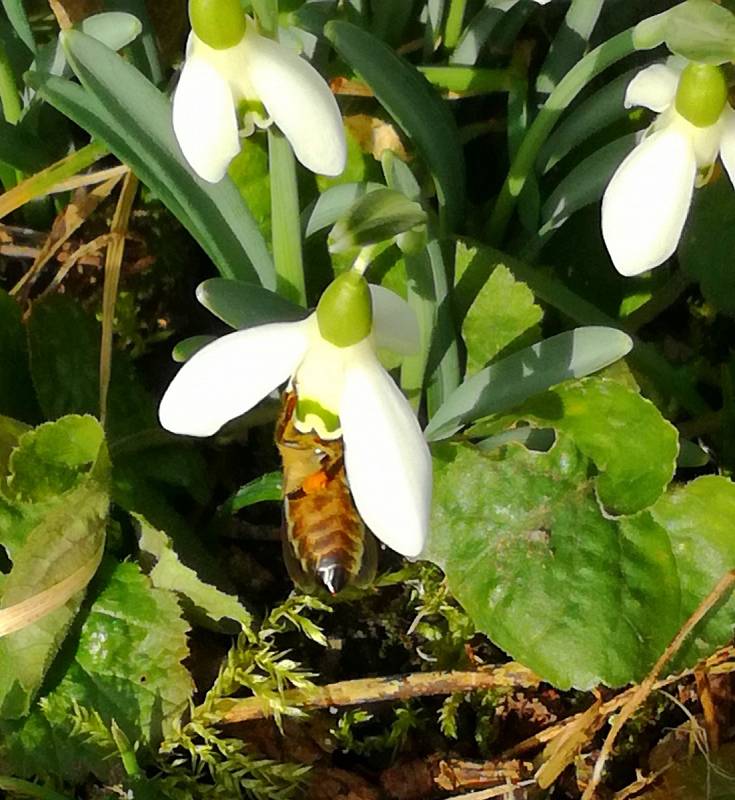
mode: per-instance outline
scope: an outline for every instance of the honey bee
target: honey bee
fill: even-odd
[[[283,464],[284,519],[282,529],[284,557],[289,573],[296,584],[310,592],[321,586],[334,595],[348,585],[369,583],[375,575],[377,560],[377,548],[372,534],[368,531],[355,507],[346,477],[342,439],[324,440],[313,432],[303,433],[296,429],[293,418],[297,400],[296,392],[286,391],[283,396],[281,413],[276,428],[276,442]]]

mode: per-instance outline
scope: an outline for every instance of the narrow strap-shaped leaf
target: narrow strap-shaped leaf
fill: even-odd
[[[632,133],[615,140],[597,150],[578,164],[561,180],[544,205],[542,212],[542,227],[539,233],[542,237],[559,228],[573,213],[599,199],[618,166],[635,146],[636,134]]]
[[[607,126],[623,118],[629,113],[623,104],[627,87],[634,75],[640,70],[636,67],[615,78],[574,108],[551,134],[540,151],[538,159],[538,168],[541,173],[546,173],[593,135]]]
[[[2,0],[2,4],[6,14],[13,28],[20,38],[32,53],[36,53],[36,44],[34,38],[26,12],[24,8],[23,0]]]
[[[453,230],[462,222],[465,197],[465,165],[458,129],[451,113],[423,76],[384,43],[352,24],[342,21],[331,21],[325,28],[325,32],[341,56],[356,70],[372,89],[379,101],[416,145],[432,172],[442,213],[444,227]]]
[[[367,193],[382,188],[382,184],[374,182],[352,183],[338,184],[327,189],[302,213],[302,226],[304,230],[304,236],[308,238],[319,231],[331,226],[352,206],[355,201]]]
[[[456,389],[430,421],[425,433],[429,441],[448,437],[466,422],[508,409],[536,394],[569,378],[587,375],[612,363],[627,354],[633,345],[630,337],[620,330],[598,326],[588,326],[559,334],[498,361],[472,376]]]
[[[294,321],[304,318],[308,313],[304,308],[273,292],[251,283],[220,278],[212,278],[204,281],[197,288],[196,295],[199,302],[213,314],[235,329],[243,329],[272,322]]]
[[[549,94],[563,76],[584,53],[599,16],[604,0],[573,0],[564,20],[556,35],[536,82],[536,91]]]
[[[209,184],[195,176],[183,159],[173,132],[170,105],[166,97],[137,70],[103,45],[78,31],[64,32],[67,57],[86,90],[62,79],[30,73],[27,78],[46,100],[102,141],[148,185],[191,232],[212,259],[222,275],[252,281],[259,279],[266,287],[275,288],[275,274],[271,258],[257,225],[235,186],[227,179],[215,184]]]

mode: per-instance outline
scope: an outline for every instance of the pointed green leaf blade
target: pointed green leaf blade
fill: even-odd
[[[588,326],[559,334],[504,358],[472,376],[456,389],[431,419],[425,433],[430,441],[449,436],[467,422],[508,409],[541,392],[569,378],[584,376],[611,364],[628,353],[632,347],[632,341],[628,335],[618,329],[601,326]]]
[[[457,126],[449,110],[423,76],[382,41],[353,24],[342,21],[331,21],[325,27],[325,33],[341,56],[355,69],[371,88],[379,101],[405,132],[413,139],[432,173],[436,185],[438,198],[450,230],[457,228],[462,222],[465,197],[464,175],[465,169],[462,147]]]
[[[70,64],[82,82],[84,89],[60,78],[29,73],[27,79],[46,100],[102,141],[149,186],[192,233],[224,276],[259,282],[274,289],[275,277],[272,261],[257,225],[237,190],[229,179],[211,185],[195,176],[184,160],[175,138],[171,121],[171,107],[167,98],[135,68],[101,43],[79,31],[66,31],[64,35],[65,50]]]

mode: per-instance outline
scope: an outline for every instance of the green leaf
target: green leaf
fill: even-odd
[[[232,161],[228,170],[228,174],[237,187],[247,206],[254,218],[266,242],[271,241],[271,218],[270,175],[268,167],[268,156],[267,149],[260,137],[252,136],[241,139],[241,151]]]
[[[467,372],[472,373],[482,368],[501,351],[513,344],[514,350],[537,339],[540,333],[538,326],[543,315],[541,308],[534,301],[534,295],[524,283],[517,281],[505,265],[499,264],[493,270],[490,276],[476,297],[463,322],[462,333],[467,349]]]
[[[92,417],[69,416],[40,426],[24,435],[20,441],[19,446],[11,455],[9,463],[10,476],[6,494],[14,503],[36,503],[54,499],[58,495],[72,489],[97,460],[104,438],[103,431],[97,420]]]
[[[309,211],[303,213],[302,218],[307,218],[304,236],[308,238],[318,231],[331,226],[352,206],[354,202],[367,193],[382,188],[381,184],[372,182],[364,183],[351,183],[333,185],[321,193]]]
[[[79,24],[79,29],[85,34],[95,39],[113,51],[117,51],[127,46],[139,36],[143,28],[141,21],[135,15],[125,12],[112,11],[95,14],[85,18]]]
[[[43,142],[21,122],[13,126],[0,118],[0,159],[14,168],[24,173],[31,174],[41,170],[51,160],[46,143]]]
[[[28,325],[28,334],[31,358],[31,371],[39,402],[45,417],[53,419],[68,413],[97,413],[99,402],[99,363],[100,325],[84,312],[78,303],[70,296],[56,295],[36,304]],[[109,389],[107,430],[111,441],[158,426],[152,399],[136,377],[131,360],[125,352],[114,352],[111,383]]]
[[[596,482],[600,500],[608,511],[615,514],[631,514],[651,506],[664,491],[674,474],[678,449],[678,431],[660,413],[654,405],[635,391],[615,381],[596,377],[560,386],[531,400],[514,414],[517,418],[534,422],[541,426],[550,426],[568,435],[583,454],[592,460],[600,472]]]
[[[543,205],[541,235],[560,227],[577,211],[599,200],[615,171],[636,144],[636,133],[631,133],[623,136],[596,150],[569,171],[559,183]]]
[[[684,623],[728,570],[735,569],[735,484],[721,476],[703,476],[686,485],[675,488],[661,498],[651,510],[651,514],[658,524],[667,530],[676,562],[681,588],[681,605],[679,625]],[[731,595],[727,602],[719,604],[697,627],[674,659],[667,667],[667,672],[674,672],[693,665],[696,661],[709,655],[717,648],[731,641],[735,628],[735,598]]]
[[[172,359],[178,363],[184,363],[202,348],[214,341],[217,337],[210,335],[197,335],[178,342],[174,347],[172,351]]]
[[[231,327],[237,329],[243,329],[271,322],[294,321],[304,318],[308,312],[300,306],[275,293],[254,284],[220,278],[214,278],[203,281],[197,288],[196,295],[198,300],[208,310]]]
[[[224,276],[259,282],[270,288],[275,288],[275,275],[271,259],[261,233],[233,183],[226,179],[216,184],[210,184],[195,176],[186,163],[176,141],[171,121],[171,107],[167,98],[136,69],[103,45],[78,30],[63,33],[67,57],[85,88],[59,78],[28,73],[27,80],[48,102],[105,143],[116,156],[129,165],[135,172],[192,233]]]
[[[20,436],[28,430],[28,426],[25,424],[9,417],[4,416],[0,416],[0,474],[3,484],[6,477],[11,453],[17,445]]]
[[[221,507],[220,512],[227,514],[233,514],[242,509],[261,502],[281,502],[283,495],[283,481],[281,471],[265,474],[242,486]]]
[[[627,354],[632,346],[631,338],[618,329],[596,326],[590,326],[559,334],[504,358],[470,377],[455,390],[431,419],[424,433],[430,441],[449,436],[467,422],[508,409],[545,390],[571,377],[583,377],[612,363]]]
[[[731,255],[735,246],[735,231],[732,226],[722,224],[722,219],[733,219],[735,215],[735,194],[728,178],[722,174],[718,179],[695,193],[693,206],[678,251],[679,261],[686,272],[699,283],[704,297],[717,308],[731,316],[735,316],[735,273],[731,267]]]
[[[598,132],[629,114],[624,104],[624,100],[627,87],[639,69],[630,70],[607,83],[563,117],[562,121],[549,136],[540,151],[539,158],[540,170],[544,173],[549,171],[568,155]]]
[[[74,416],[43,425],[22,435],[10,458],[10,469],[5,496],[0,495],[0,526],[3,543],[13,564],[11,571],[3,583],[0,605],[6,608],[25,600],[63,580],[94,558],[103,545],[109,500],[109,462],[101,428],[94,418]],[[32,700],[80,605],[84,592],[78,592],[61,606],[32,624],[0,639],[0,718],[15,718],[28,713]]]
[[[601,682],[616,687],[644,676],[679,628],[680,614],[677,567],[666,532],[647,512],[616,520],[607,518],[600,509],[588,474],[589,462],[562,433],[549,453],[532,453],[516,443],[487,455],[470,446],[444,445],[435,448],[435,497],[430,539],[424,556],[440,565],[446,574],[449,587],[477,626],[509,654],[558,687],[588,689]]]
[[[154,748],[186,709],[193,690],[191,677],[181,662],[188,654],[186,633],[188,629],[173,593],[155,588],[135,563],[104,564],[99,576],[100,590],[87,614],[68,661],[58,666],[65,670],[41,705],[24,722],[13,725],[0,723],[5,734],[1,746],[4,757],[16,773],[24,775],[51,774],[57,779],[79,780],[92,770],[101,778],[109,777],[114,762],[103,760],[104,749],[81,746],[91,744],[72,735],[74,706],[96,714],[106,726],[114,719],[129,740],[140,744],[139,759],[150,760],[150,748]]]
[[[157,561],[148,576],[155,587],[172,591],[183,596],[210,619],[216,622],[226,618],[239,622],[245,630],[250,629],[252,622],[251,615],[236,598],[201,580],[195,571],[181,563],[170,538],[166,534],[150,525],[142,516],[134,515],[139,525],[139,548],[152,556]]]
[[[0,357],[0,413],[30,422],[36,421],[38,410],[30,375],[26,337],[21,318],[20,306],[5,291],[0,291]]]
[[[447,227],[452,231],[463,222],[465,195],[464,179],[465,169],[462,148],[456,124],[448,108],[421,74],[383,42],[358,27],[347,22],[334,20],[325,25],[325,33],[341,56],[357,71],[374,92],[378,100],[404,131],[415,143],[433,175],[440,205],[444,213]]]
[[[19,37],[32,53],[36,51],[36,46],[33,34],[23,2],[23,0],[2,0],[2,4],[8,19]]]

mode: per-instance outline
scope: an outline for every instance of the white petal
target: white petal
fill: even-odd
[[[728,106],[725,110],[725,117],[722,130],[722,136],[720,144],[720,155],[724,166],[730,178],[732,184],[735,186],[735,111]]]
[[[288,323],[273,323],[225,335],[196,353],[179,371],[166,391],[160,404],[159,415],[162,426],[172,432],[196,436],[209,436],[217,431],[228,421],[246,412],[271,391],[287,380],[303,357],[307,343],[303,321]]]
[[[248,78],[270,115],[289,141],[298,160],[311,171],[326,175],[338,175],[343,171],[346,160],[346,144],[343,123],[338,105],[326,82],[309,63],[286,47],[248,30],[245,39],[247,47]]]
[[[654,64],[638,72],[628,85],[625,96],[625,105],[627,109],[633,106],[643,106],[660,113],[673,103],[675,96],[679,78],[678,71],[664,64]]]
[[[406,301],[394,292],[379,285],[369,285],[373,306],[373,334],[376,347],[389,349],[401,355],[412,355],[419,351],[420,343],[420,333],[416,315]]]
[[[628,276],[637,275],[662,263],[675,251],[688,213],[696,172],[696,163],[691,142],[674,126],[659,131],[644,139],[624,160],[609,183],[602,201],[602,234],[616,269],[622,274]]]
[[[414,558],[421,552],[427,535],[430,515],[432,471],[430,454],[417,420],[405,397],[374,357],[356,360],[347,371],[340,412],[345,449],[346,472],[358,511],[378,539],[397,552]]]
[[[186,61],[173,100],[173,125],[175,134],[185,158],[195,172],[202,178],[210,182],[217,182],[224,176],[231,160],[240,150],[237,120],[232,95],[228,85],[214,68],[202,59],[192,58]]]

